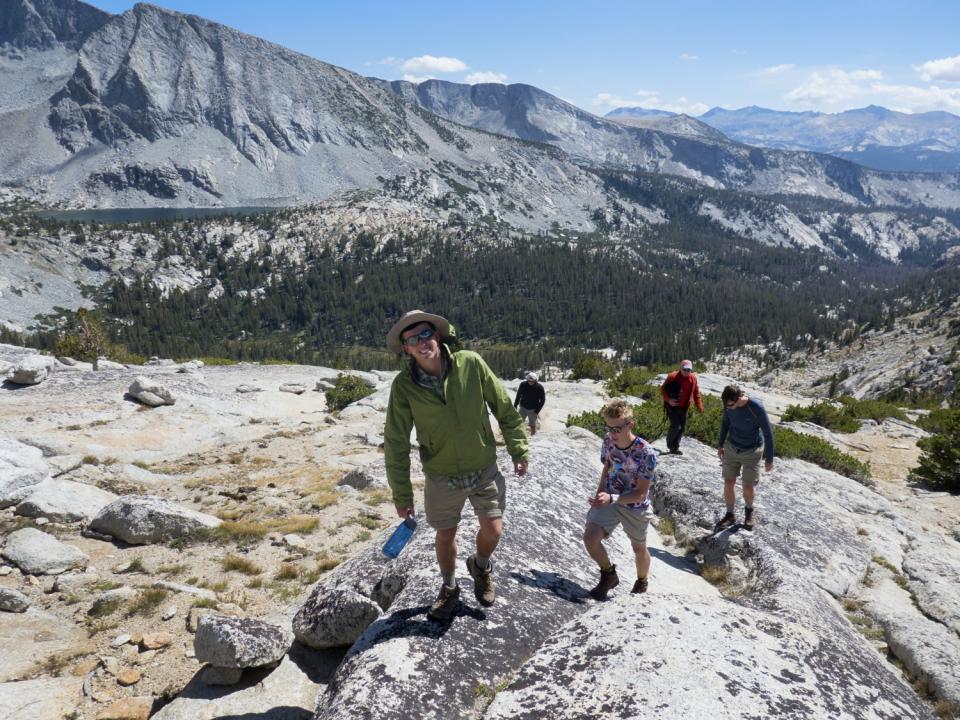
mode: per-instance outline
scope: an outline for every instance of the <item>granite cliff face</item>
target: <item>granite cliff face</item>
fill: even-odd
[[[604,202],[600,181],[584,172],[557,150],[462,128],[408,104],[375,83],[347,71],[199,18],[141,4],[102,23],[73,51],[67,42],[45,50],[52,40],[33,42],[31,34],[19,34],[23,57],[4,59],[6,73],[0,76],[0,148],[1,181],[33,186],[46,198],[98,206],[292,205],[364,187],[458,210],[468,216],[503,217],[515,224],[541,227],[555,221],[586,227],[586,208]],[[58,52],[57,74],[24,90],[21,85],[42,54]]]
[[[663,117],[636,124],[616,122],[593,115],[530,85],[466,85],[437,80],[429,80],[415,85],[404,81],[382,82],[397,94],[444,118],[491,132],[556,145],[578,161],[605,166],[616,166],[692,178],[705,185],[762,194],[797,194],[868,205],[899,205],[919,204],[934,207],[957,207],[960,189],[957,176],[927,177],[877,172],[831,156],[805,152],[778,151],[752,147],[731,140],[705,124],[688,118]]]

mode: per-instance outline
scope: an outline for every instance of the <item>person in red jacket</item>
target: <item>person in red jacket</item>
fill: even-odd
[[[703,406],[697,378],[691,360],[685,359],[681,362],[679,370],[669,373],[660,388],[666,413],[670,425],[667,435],[668,454],[682,455],[679,446],[680,440],[684,432],[691,401],[695,404],[699,413],[703,413]]]

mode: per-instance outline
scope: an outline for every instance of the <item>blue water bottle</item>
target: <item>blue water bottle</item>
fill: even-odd
[[[382,548],[384,555],[392,559],[396,558],[411,539],[417,527],[417,520],[411,515],[400,523]]]

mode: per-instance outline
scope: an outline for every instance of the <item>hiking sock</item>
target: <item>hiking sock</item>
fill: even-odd
[[[490,558],[488,557],[480,556],[479,554],[475,554],[474,557],[476,566],[481,570],[487,570],[490,565]]]
[[[442,574],[443,581],[443,585],[447,588],[451,590],[457,587],[457,583],[455,570],[451,572]]]
[[[735,509],[734,504],[731,503],[726,506],[726,510],[727,514],[733,515]]]
[[[753,508],[752,504],[746,504],[745,502],[744,506],[746,511],[751,511],[752,513]]]
[[[638,576],[637,579],[638,581],[645,582],[647,581],[647,576]]]

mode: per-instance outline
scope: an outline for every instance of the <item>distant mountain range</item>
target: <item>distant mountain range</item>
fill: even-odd
[[[722,132],[733,140],[761,147],[821,152],[851,160],[865,166],[888,171],[942,172],[960,172],[960,117],[947,112],[908,114],[873,106],[833,114],[814,112],[786,112],[752,106],[733,110],[715,108],[697,117],[699,121]],[[641,119],[647,127],[667,129],[676,115],[664,111],[639,108],[617,108],[605,116],[619,121]]]
[[[367,78],[207,20],[143,4],[113,16],[74,0],[0,0],[0,183],[26,188],[42,201],[87,207],[288,206],[361,192],[386,196],[438,217],[507,224],[525,230],[647,228],[692,214],[709,218],[724,230],[763,242],[849,250],[860,242],[891,258],[921,242],[946,242],[957,232],[952,223],[916,208],[960,209],[960,176],[878,172],[827,154],[749,146],[694,118],[654,114],[617,120],[595,116],[531,85],[466,85],[433,80],[417,84]],[[644,174],[682,179],[684,185],[633,182]],[[716,197],[689,192],[689,183],[723,194]]]

